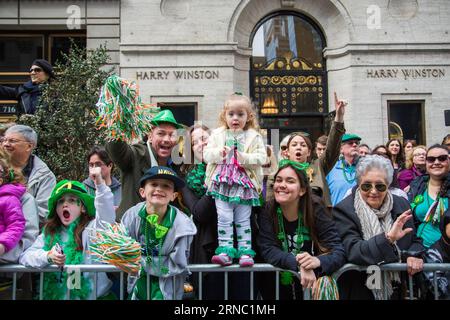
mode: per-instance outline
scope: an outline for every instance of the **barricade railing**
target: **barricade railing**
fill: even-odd
[[[120,273],[120,292],[119,299],[124,300],[124,294],[125,272],[114,266],[110,265],[95,264],[85,265],[67,265],[62,268],[55,265],[48,266],[44,268],[31,268],[21,265],[15,264],[13,265],[0,265],[0,273],[12,274],[12,288],[11,299],[16,301],[17,281],[18,274],[27,273],[34,273],[39,274],[39,300],[43,300],[43,279],[45,273],[78,270],[80,273],[87,272],[94,274],[93,291],[97,295],[97,289],[98,273]],[[280,296],[279,287],[280,272],[286,271],[291,273],[300,280],[300,273],[275,267],[269,264],[260,263],[248,268],[243,268],[236,264],[224,267],[213,264],[193,264],[188,266],[189,271],[193,273],[198,273],[198,299],[203,300],[203,273],[218,272],[224,272],[224,299],[228,301],[228,273],[239,272],[250,272],[250,300],[255,300],[254,283],[254,272],[274,272],[275,276],[275,299],[278,301]],[[435,272],[450,272],[450,264],[430,263],[425,263],[423,272],[433,272],[433,280],[434,298],[438,299],[437,277]],[[385,272],[407,272],[407,265],[404,263],[394,263],[390,264],[382,264],[377,266],[382,273],[382,279],[384,285],[386,282]],[[348,271],[356,271],[365,272],[370,266],[362,266],[351,264],[346,264],[333,274],[333,278],[337,281],[342,274]],[[413,300],[413,278],[408,275],[409,299]],[[150,299],[150,283],[151,275],[147,273],[147,299]],[[311,296],[311,291],[307,289],[303,291],[303,300],[310,300]],[[174,276],[173,287],[173,291],[175,295],[176,281]],[[66,298],[70,298],[70,291],[68,287],[66,293]],[[384,299],[387,300],[387,293],[384,289]]]
[[[95,264],[83,265],[66,265],[62,268],[55,265],[48,266],[44,268],[31,268],[16,264],[14,265],[0,265],[0,273],[9,273],[13,275],[11,300],[16,300],[17,282],[17,274],[26,273],[34,273],[39,274],[39,300],[43,300],[43,279],[45,273],[77,270],[81,273],[85,272],[94,273],[93,293],[97,294],[97,273],[120,273],[120,300],[124,300],[124,282],[125,272],[114,266],[110,265]],[[275,272],[275,298],[279,301],[279,273],[283,271],[290,272],[300,280],[300,274],[291,270],[286,270],[262,263],[263,264],[256,264],[249,268],[243,268],[236,264],[224,267],[213,264],[194,264],[187,266],[190,272],[199,274],[198,300],[203,300],[202,283],[202,274],[208,272],[224,272],[224,299],[228,301],[228,273],[233,272],[250,272],[250,300],[254,300],[255,296],[254,291],[254,272]],[[151,275],[147,272],[147,299],[150,299],[150,283]],[[303,294],[305,300],[309,300],[309,290],[304,290]],[[176,278],[174,275],[173,280],[173,292],[175,296]],[[67,285],[66,298],[70,299],[70,291]]]
[[[439,299],[437,284],[437,277],[436,272],[440,271],[443,272],[450,272],[450,263],[425,263],[423,268],[423,272],[433,272],[433,287],[434,299],[437,300]],[[384,264],[376,265],[379,269],[382,274],[383,289],[383,296],[384,300],[388,300],[387,294],[386,287],[386,272],[407,272],[407,263],[391,263],[389,264]],[[367,269],[371,266],[361,266],[353,264],[346,264],[334,273],[333,272],[333,277],[337,281],[342,274],[349,271],[354,271],[367,272]],[[413,283],[413,276],[408,275],[408,283],[409,299],[412,300],[414,299]]]

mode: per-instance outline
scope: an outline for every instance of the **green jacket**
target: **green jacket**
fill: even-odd
[[[140,142],[136,144],[130,145],[122,141],[113,141],[107,143],[105,147],[113,162],[117,165],[121,172],[122,197],[121,202],[117,211],[117,220],[119,221],[125,212],[127,210],[143,200],[140,196],[139,191],[140,186],[139,182],[145,171],[151,167],[159,164],[155,163],[151,163],[149,148],[145,142]],[[178,166],[174,165],[169,159],[169,166],[178,173]]]

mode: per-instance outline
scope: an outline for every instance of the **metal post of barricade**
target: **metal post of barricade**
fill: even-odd
[[[199,290],[199,300],[202,300],[202,293],[203,295],[202,286],[202,274],[201,270],[198,274],[198,278]]]
[[[97,276],[98,276],[97,272],[94,272],[94,286],[93,290],[94,294],[94,299],[97,300],[97,284],[98,286],[97,280]],[[82,274],[81,276],[83,276]]]
[[[413,279],[411,275],[408,275],[408,279],[409,291],[409,296],[410,300],[414,300],[413,289]]]
[[[150,275],[148,271],[147,272],[146,287],[146,300],[150,300]]]
[[[382,275],[383,291],[383,299],[386,300],[387,300],[387,284],[386,275],[386,271],[382,271]]]
[[[119,299],[122,300],[124,300],[124,294],[123,290],[124,284],[124,276],[123,272],[120,272],[120,295]]]
[[[67,285],[67,281],[66,284],[66,300],[70,300],[70,290],[68,286]]]
[[[42,272],[40,272],[40,276],[39,289],[39,300],[43,300],[43,291],[44,273]]]
[[[224,280],[224,288],[225,292],[224,293],[224,300],[228,300],[228,271],[225,271]]]
[[[173,281],[172,282],[172,291],[173,289],[172,298],[174,300],[176,300],[176,276],[174,276],[176,275],[172,276]],[[183,291],[184,293],[184,289],[183,287]]]
[[[16,284],[17,280],[17,274],[15,271],[13,274],[13,281],[12,296],[12,300],[16,300],[16,296],[17,282]]]
[[[437,286],[437,282],[436,271],[434,271],[433,274],[433,278],[434,292],[434,296],[435,300],[438,300],[439,299]]]
[[[250,300],[254,300],[254,272],[251,271],[250,274]]]
[[[275,273],[276,278],[275,283],[276,283],[275,286],[276,294],[275,299],[278,300],[279,300],[279,272],[277,269]]]
[[[311,298],[312,294],[311,293],[311,289],[307,288],[308,289],[304,289],[303,292],[303,300],[312,300]]]

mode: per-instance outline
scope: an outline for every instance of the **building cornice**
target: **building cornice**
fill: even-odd
[[[414,52],[450,52],[450,43],[442,42],[444,43],[357,43],[349,44],[343,47],[339,48],[324,48],[324,57],[327,58],[333,57],[334,58],[342,56],[349,54],[358,53],[372,53],[383,52],[385,53],[390,52],[394,53],[399,52],[405,53]]]

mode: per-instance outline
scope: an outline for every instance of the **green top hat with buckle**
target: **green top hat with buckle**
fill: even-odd
[[[57,184],[53,190],[51,195],[48,201],[48,214],[47,218],[51,218],[55,213],[58,199],[62,197],[65,193],[71,193],[79,197],[84,205],[89,216],[95,217],[94,197],[88,194],[85,186],[81,183],[77,181],[62,180]]]
[[[176,128],[179,129],[183,128],[182,125],[178,124],[174,117],[173,113],[170,110],[166,109],[161,111],[152,119],[151,124],[155,126],[157,126],[163,123],[167,123],[172,125]]]
[[[362,138],[355,134],[347,134],[347,133],[343,135],[341,141],[342,143],[352,140],[356,140],[360,141],[361,139]]]

